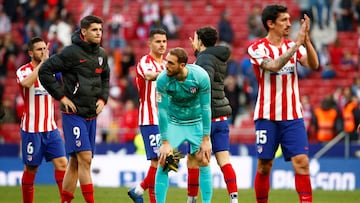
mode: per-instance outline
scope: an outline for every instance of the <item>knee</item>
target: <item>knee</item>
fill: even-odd
[[[35,166],[25,165],[25,171],[30,172],[28,173],[36,174],[38,170],[38,166]]]
[[[272,168],[272,160],[259,160],[258,163],[257,169],[258,173],[260,173],[262,175],[268,175],[270,172]]]
[[[66,169],[68,162],[66,158],[65,157],[61,157],[61,158],[54,159],[53,164],[54,162],[54,168],[57,170],[66,170]]]
[[[197,160],[196,159],[194,155],[192,155],[188,154],[187,159],[187,167],[190,168],[197,168],[198,166]]]
[[[308,173],[309,169],[309,160],[307,156],[308,155],[301,154],[303,155],[298,155],[292,158],[292,162],[294,169],[296,173],[304,174]]]

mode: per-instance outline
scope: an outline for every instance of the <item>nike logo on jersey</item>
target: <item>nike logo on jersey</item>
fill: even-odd
[[[97,74],[101,74],[103,70],[101,69],[103,68],[96,68],[95,71]]]
[[[86,60],[84,59],[80,59],[79,62],[82,63],[86,62]]]

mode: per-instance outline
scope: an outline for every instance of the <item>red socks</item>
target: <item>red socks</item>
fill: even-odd
[[[199,168],[188,168],[188,196],[190,196],[194,197],[198,196],[199,184]]]
[[[227,189],[229,194],[237,192],[235,193],[239,192],[238,191],[236,179],[236,175],[233,168],[231,164],[227,164],[222,167],[221,168],[222,174],[223,172],[225,182],[227,186]]]
[[[65,173],[65,171],[55,170],[54,174],[55,178],[58,188],[60,194],[61,196],[62,188],[62,184]]]
[[[61,203],[71,203],[72,199],[74,199],[74,194],[66,191],[62,191],[61,194]]]
[[[144,190],[149,189],[149,195],[150,203],[154,203],[156,202],[155,195],[154,187],[155,185],[155,180],[156,172],[157,168],[150,166],[146,177],[143,180],[140,185]]]
[[[87,184],[85,185],[80,185],[80,188],[82,192],[82,194],[86,203],[94,203],[94,191],[93,184]],[[62,191],[61,200],[62,200],[61,203],[71,203],[72,199],[74,199],[74,194],[67,191]]]
[[[93,184],[87,184],[85,185],[80,185],[81,190],[86,203],[94,203],[94,191]]]
[[[23,172],[22,181],[22,193],[23,203],[33,203],[34,201],[34,184],[35,174],[25,171]]]
[[[260,173],[256,172],[255,180],[254,182],[254,186],[256,197],[256,203],[268,203],[268,196],[270,188],[270,178],[269,174],[265,175],[261,175]]]
[[[295,174],[295,188],[297,192],[299,197],[300,203],[312,203],[312,192],[310,176],[309,175],[305,175]]]

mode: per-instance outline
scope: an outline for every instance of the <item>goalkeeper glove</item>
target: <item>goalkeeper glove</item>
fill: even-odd
[[[186,157],[179,151],[173,151],[175,152],[170,152],[168,156],[166,157],[165,164],[163,168],[163,171],[169,170],[168,171],[174,170],[173,171],[177,172],[178,170],[180,159]]]

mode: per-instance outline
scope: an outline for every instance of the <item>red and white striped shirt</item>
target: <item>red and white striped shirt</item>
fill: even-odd
[[[31,63],[27,63],[19,68],[16,73],[17,77],[17,82],[20,86],[21,90],[21,94],[24,100],[24,113],[22,117],[21,123],[21,127],[24,131],[32,133],[43,132],[51,131],[57,128],[56,123],[54,117],[54,100],[43,87],[38,78],[30,88],[26,88],[21,86],[21,81],[27,77],[32,72],[34,68]]]
[[[151,81],[145,80],[145,73],[150,71],[155,72],[160,72],[164,70],[166,64],[165,60],[160,64],[150,55],[146,55],[141,58],[139,63],[137,64],[136,73],[136,82],[138,90],[140,103],[139,110],[139,125],[158,125],[158,113],[156,99],[156,81]]]
[[[268,71],[260,68],[260,64],[266,59],[276,59],[284,53],[291,47],[295,45],[295,43],[289,40],[284,40],[280,47],[273,46],[265,37],[253,43],[248,49],[248,53],[251,59],[256,77],[257,77],[259,88],[254,114],[254,120],[261,119],[265,119],[277,121],[293,120],[298,118],[302,118],[302,109],[299,96],[297,65],[297,61],[304,55],[306,55],[306,49],[302,45],[298,50],[283,68],[277,72]]]

